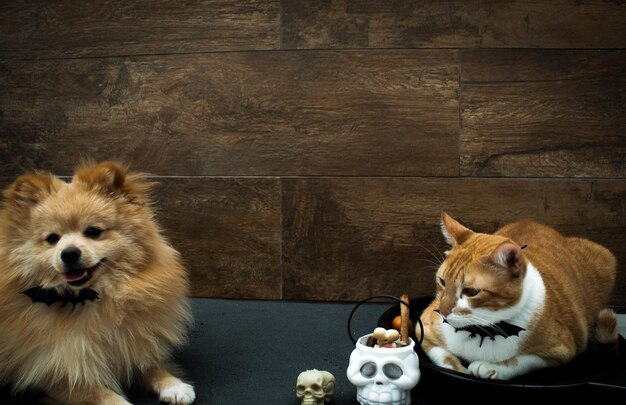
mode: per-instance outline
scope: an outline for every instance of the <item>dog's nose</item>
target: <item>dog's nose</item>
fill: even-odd
[[[76,264],[79,260],[81,256],[81,250],[75,247],[69,247],[62,250],[61,254],[61,258],[63,262],[67,265],[72,265]]]

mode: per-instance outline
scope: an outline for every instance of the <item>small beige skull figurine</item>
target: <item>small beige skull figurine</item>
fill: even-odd
[[[335,378],[330,372],[311,369],[300,373],[297,379],[296,396],[301,400],[301,405],[322,405],[324,401],[329,402],[334,392],[335,382]]]

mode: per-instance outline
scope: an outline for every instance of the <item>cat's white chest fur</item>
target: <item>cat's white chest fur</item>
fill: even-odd
[[[523,283],[523,293],[517,304],[511,307],[495,311],[480,308],[473,309],[462,299],[457,300],[457,306],[470,311],[473,315],[467,316],[457,316],[450,314],[447,319],[447,323],[442,322],[440,326],[443,338],[449,351],[470,362],[481,360],[491,362],[499,362],[518,355],[520,346],[527,334],[527,330],[531,323],[543,306],[545,298],[545,286],[539,273],[532,264],[527,263],[527,271]],[[485,325],[494,324],[500,321],[505,321],[522,329],[517,335],[485,337],[463,330],[456,330],[458,328],[470,325]]]
[[[495,362],[506,360],[518,354],[520,344],[523,340],[526,332],[522,331],[517,335],[505,337],[504,336],[484,337],[463,330],[457,331],[450,324],[442,324],[442,330],[446,344],[450,351],[470,362],[480,360]]]

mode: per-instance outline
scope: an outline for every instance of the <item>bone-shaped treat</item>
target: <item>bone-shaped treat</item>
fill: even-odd
[[[377,327],[373,333],[373,337],[377,340],[379,348],[385,347],[389,348],[396,347],[396,343],[395,343],[398,339],[400,335],[398,331],[394,329],[390,329],[388,330],[382,327]]]

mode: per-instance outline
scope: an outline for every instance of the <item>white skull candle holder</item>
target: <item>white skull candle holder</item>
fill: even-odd
[[[417,385],[421,375],[419,368],[419,360],[415,348],[415,343],[411,338],[407,346],[387,347],[371,347],[367,345],[368,340],[371,340],[372,334],[363,336],[356,341],[356,346],[351,354],[347,371],[348,380],[357,387],[357,400],[362,405],[409,405],[411,401],[410,390]]]
[[[335,382],[335,378],[330,372],[324,371],[320,371],[316,369],[302,371],[297,378],[296,395],[301,401],[301,405],[321,405],[325,402],[329,402],[334,392]]]

